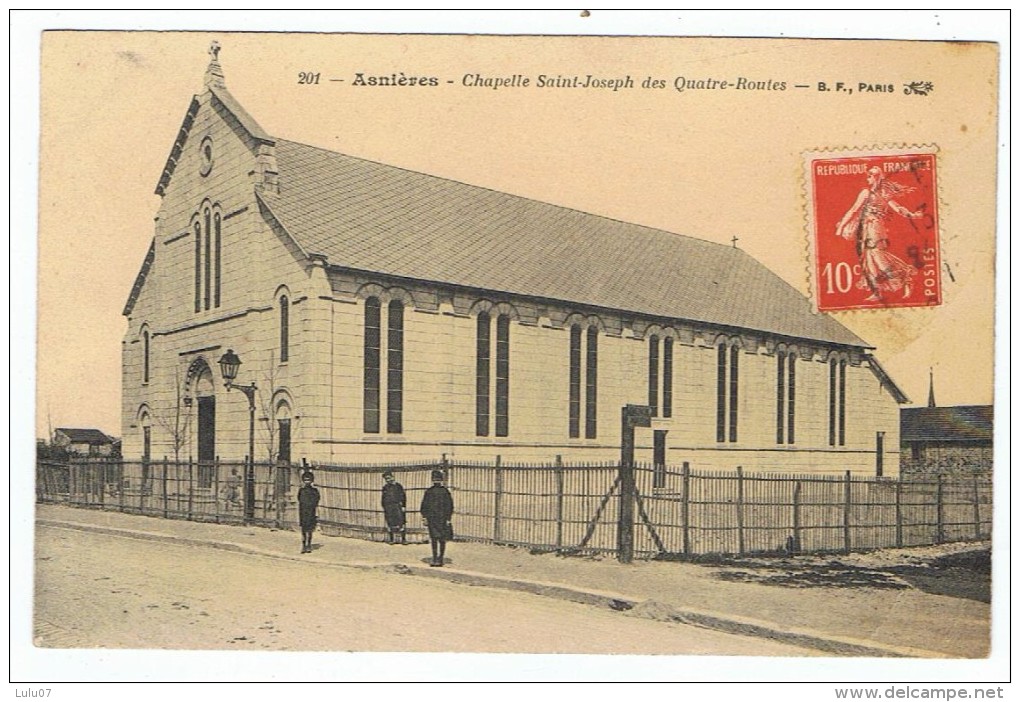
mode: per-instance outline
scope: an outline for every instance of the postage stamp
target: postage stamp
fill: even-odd
[[[810,262],[815,304],[820,311],[933,306],[941,304],[937,161],[935,149],[860,152],[811,153],[806,156],[811,258]]]

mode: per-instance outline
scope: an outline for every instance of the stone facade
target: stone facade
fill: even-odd
[[[374,463],[439,459],[526,461],[610,461],[619,458],[621,406],[649,403],[649,346],[653,337],[672,340],[672,417],[656,417],[652,429],[665,432],[665,463],[698,468],[875,473],[880,434],[885,475],[895,475],[899,464],[898,393],[865,349],[568,304],[345,270],[303,248],[272,216],[274,192],[287,186],[286,174],[276,174],[273,144],[231,100],[214,74],[211,87],[195,98],[159,188],[163,198],[156,220],[153,249],[124,311],[129,323],[123,343],[123,449],[125,458],[175,456],[200,455],[198,404],[213,408],[213,453],[234,461],[247,454],[248,406],[242,393],[226,391],[217,363],[230,348],[243,359],[237,384],[256,383],[256,460],[272,459],[279,448],[279,420],[289,420],[292,461]],[[382,351],[385,355],[388,303],[395,299],[403,305],[402,431],[386,431],[388,369],[381,367],[381,431],[367,434],[364,426],[365,304],[370,297],[382,304]],[[492,314],[494,350],[496,316],[509,316],[509,430],[506,437],[476,436],[478,313]],[[571,331],[573,324],[597,329],[597,416],[595,438],[574,438],[569,437]],[[718,345],[735,346],[739,367],[736,440],[717,441]],[[796,359],[795,442],[777,442],[777,352]],[[830,359],[845,361],[844,441],[830,446]],[[205,237],[204,209],[221,216],[218,265],[215,245],[196,247],[195,218]],[[637,431],[637,460],[653,460],[652,430]],[[283,360],[281,304],[286,300],[287,358]],[[582,353],[582,414],[586,357]],[[495,393],[495,373],[490,374],[490,395]],[[783,407],[784,436],[789,412]]]

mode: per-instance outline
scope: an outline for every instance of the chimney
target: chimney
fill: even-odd
[[[936,407],[935,397],[934,393],[933,376],[933,369],[931,368],[929,369],[930,375],[929,393],[928,400],[928,407],[932,408]]]

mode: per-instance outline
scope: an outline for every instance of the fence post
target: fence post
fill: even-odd
[[[556,548],[561,550],[563,543],[564,495],[564,475],[562,459],[561,455],[557,455],[555,462],[555,471],[557,492],[556,511]]]
[[[843,526],[844,546],[844,550],[847,554],[851,551],[851,522],[852,492],[851,473],[848,469],[845,473],[844,484]]]
[[[126,463],[122,457],[120,460],[120,469],[117,474],[118,482],[118,508],[120,512],[124,512],[124,469]]]
[[[936,527],[936,544],[940,544],[944,542],[944,500],[943,477],[940,472],[937,476],[936,507],[937,522]]]
[[[619,466],[620,496],[617,531],[617,557],[620,563],[629,563],[633,560],[634,540],[634,512],[637,492],[635,478],[634,460],[635,450],[635,426],[651,427],[652,410],[651,406],[625,405],[621,410],[621,458]]]
[[[896,548],[902,548],[904,543],[903,538],[903,524],[902,501],[902,496],[903,478],[901,473],[897,480],[895,492],[896,537]]]
[[[682,542],[683,552],[686,556],[690,554],[689,516],[690,502],[690,462],[684,461],[682,465],[682,479],[683,499],[681,503],[681,514]]]
[[[192,464],[189,462],[187,467],[188,471],[188,508],[187,510],[188,520],[193,520],[194,504],[194,492],[195,488],[194,477],[194,472]],[[175,462],[179,467],[179,461],[175,458]]]
[[[801,495],[802,485],[801,481],[795,481],[793,491],[793,540],[792,549],[793,553],[800,553],[801,549]]]
[[[973,488],[972,492],[973,504],[974,528],[974,534],[975,540],[981,540],[979,488],[978,477],[974,475],[972,483]]]
[[[493,531],[493,541],[498,543],[501,538],[501,505],[503,489],[503,473],[501,465],[501,456],[497,455],[495,461],[495,477]]]
[[[162,487],[163,517],[168,519],[168,501],[167,478],[168,461],[165,455],[162,462]]]
[[[278,459],[277,467],[273,489],[273,499],[275,506],[275,529],[282,529],[283,513],[283,497],[284,467],[282,462]]]
[[[213,472],[213,513],[215,522],[219,524],[220,496],[220,490],[219,486],[220,478],[220,458],[217,454],[214,459]],[[192,461],[189,455],[189,464]]]
[[[736,502],[737,516],[738,546],[738,554],[742,556],[745,552],[744,519],[744,492],[743,473],[742,466],[737,466],[736,470],[737,480],[737,504]]]
[[[69,503],[73,505],[77,503],[76,493],[77,485],[77,477],[78,473],[77,469],[77,465],[73,460],[69,461],[70,468],[69,493]]]

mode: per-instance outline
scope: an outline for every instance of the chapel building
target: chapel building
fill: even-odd
[[[623,405],[651,405],[652,428],[637,430],[637,460],[696,468],[896,475],[899,463],[899,405],[907,400],[875,359],[872,347],[834,319],[814,311],[808,299],[748,254],[731,247],[440,178],[274,137],[266,133],[227,90],[215,47],[202,92],[192,99],[155,190],[162,198],[151,244],[123,311],[129,325],[123,342],[123,453],[129,459],[179,454],[202,461],[242,459],[248,450],[248,404],[240,391],[227,392],[217,362],[230,349],[242,359],[237,384],[257,383],[256,459],[325,463],[434,461],[440,459],[491,461],[611,461],[619,458]]]

